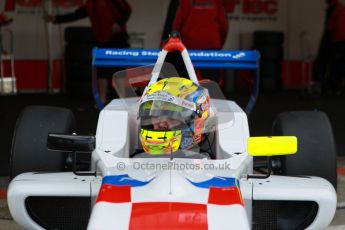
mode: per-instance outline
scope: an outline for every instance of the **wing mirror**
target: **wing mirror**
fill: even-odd
[[[91,152],[95,149],[95,145],[96,141],[94,136],[83,136],[77,135],[55,134],[48,134],[47,145],[48,149],[66,152]]]
[[[95,136],[68,135],[66,134],[48,134],[47,143],[47,149],[53,150],[72,153],[72,162],[73,174],[81,176],[96,176],[96,171],[84,172],[86,171],[77,171],[77,153],[88,153],[92,152],[95,148],[96,142]]]
[[[248,175],[247,179],[248,178],[267,179],[271,174],[272,170],[271,161],[271,157],[274,156],[291,155],[297,153],[298,144],[297,137],[293,136],[275,136],[273,137],[250,137],[248,140],[248,154],[255,157],[260,157],[267,156],[267,173],[262,175]]]

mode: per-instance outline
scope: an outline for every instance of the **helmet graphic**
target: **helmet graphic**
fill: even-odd
[[[188,79],[177,77],[173,77],[163,79],[148,86],[145,91],[140,101],[139,116],[141,124],[141,128],[139,136],[142,145],[145,152],[155,155],[168,154],[181,150],[185,150],[190,149],[197,144],[204,140],[205,126],[205,122],[209,116],[210,109],[208,90],[202,87],[197,85]]]

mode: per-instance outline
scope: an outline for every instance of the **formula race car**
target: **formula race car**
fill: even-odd
[[[100,113],[95,136],[84,136],[73,134],[74,120],[72,112],[63,108],[32,106],[25,109],[18,120],[14,135],[11,159],[11,181],[8,191],[8,204],[14,220],[25,229],[317,229],[323,229],[330,224],[336,209],[336,158],[331,127],[325,114],[321,112],[289,112],[279,115],[273,126],[274,136],[264,137],[250,137],[246,113],[233,101],[227,100],[217,84],[208,80],[198,81],[190,58],[187,51],[177,36],[172,36],[159,54],[156,64],[152,67],[147,66],[121,71],[113,75],[113,82],[119,98],[111,101]],[[176,51],[181,53],[189,78],[180,77],[172,64],[164,62],[167,54]],[[256,157],[267,157],[267,164],[261,165],[254,161]],[[85,163],[88,155],[92,160]]]

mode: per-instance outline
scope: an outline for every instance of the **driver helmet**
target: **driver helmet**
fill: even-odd
[[[205,123],[210,115],[210,99],[208,90],[192,82],[191,80],[179,77],[170,77],[158,81],[150,85],[146,88],[140,101],[139,111],[138,115],[141,127],[139,137],[140,141],[145,152],[154,155],[170,154],[179,150],[187,150],[203,141],[205,137]]]

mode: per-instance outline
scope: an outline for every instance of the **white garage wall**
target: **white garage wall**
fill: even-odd
[[[278,8],[278,12],[272,15],[269,15],[265,13],[253,14],[246,14],[242,12],[243,5],[239,4],[236,8],[235,12],[231,14],[228,14],[229,22],[229,32],[227,41],[224,48],[227,49],[251,49],[253,41],[252,40],[252,33],[257,30],[280,31],[285,32],[287,27],[287,2],[290,0],[277,0]]]
[[[234,13],[228,15],[230,22],[230,28],[228,38],[224,49],[250,49],[252,45],[252,32],[256,30],[273,30],[284,31],[287,35],[285,45],[285,55],[287,59],[299,60],[303,58],[301,47],[301,35],[306,33],[305,47],[310,48],[310,55],[315,56],[323,27],[324,13],[325,4],[323,0],[276,0],[278,3],[278,10],[276,14],[270,15],[276,20],[256,21],[252,21],[253,17],[263,18],[268,16],[263,14],[249,14],[245,15],[242,13],[241,6],[245,0],[240,0],[238,5]],[[45,27],[42,18],[43,12],[42,7],[23,7],[17,6],[15,12],[8,12],[7,14],[16,20],[8,27],[15,33],[15,55],[17,59],[45,59],[47,56]],[[169,4],[169,0],[128,0],[134,9],[128,25],[128,32],[142,33],[145,48],[158,48],[165,19],[166,12]],[[52,53],[54,58],[62,57],[63,44],[61,44],[60,33],[66,26],[77,25],[89,25],[88,19],[77,22],[66,24],[59,31],[59,26],[51,26],[51,31]],[[0,0],[0,10],[4,9],[5,1]],[[73,10],[74,9],[58,9],[65,12]],[[243,20],[234,20],[234,17],[240,18]],[[270,0],[256,0],[263,2]]]
[[[132,15],[129,21],[128,26],[128,32],[144,33],[145,42],[144,44],[146,48],[159,48],[160,42],[161,37],[168,7],[170,1],[168,0],[128,0],[132,6]]]
[[[289,16],[289,23],[287,40],[289,49],[287,54],[289,59],[297,60],[303,58],[302,42],[302,38],[304,35],[303,43],[305,44],[304,46],[307,51],[310,46],[310,52],[313,57],[315,56],[317,51],[322,32],[324,28],[324,17],[326,5],[324,0],[287,0],[289,5],[288,7],[290,11]]]
[[[238,21],[232,21],[230,15],[230,25],[229,36],[224,49],[250,49],[252,46],[252,33],[257,30],[281,31],[285,32],[285,59],[299,60],[302,59],[308,54],[314,57],[316,54],[323,29],[325,5],[324,0],[278,0],[278,12],[272,16],[278,19],[274,21],[254,22],[246,20]],[[263,14],[257,15],[249,15],[246,17],[268,17]],[[243,17],[244,15],[237,11],[235,14]],[[303,46],[306,51],[303,54],[302,47],[303,42]]]

